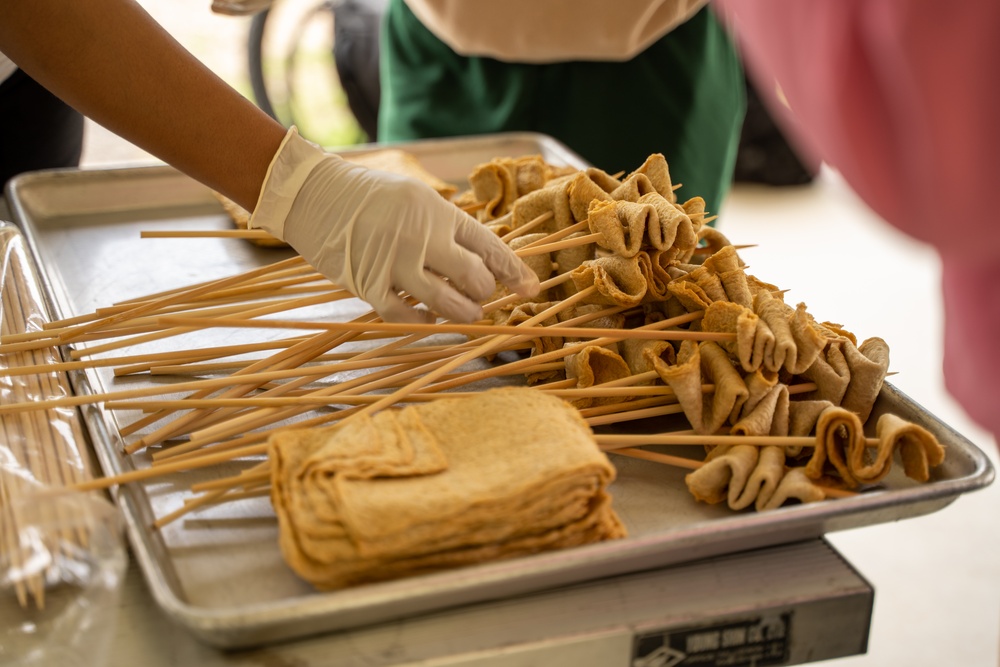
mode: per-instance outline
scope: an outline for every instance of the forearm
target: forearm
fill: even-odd
[[[191,55],[132,0],[89,0],[80,3],[61,0],[3,0],[0,4],[0,49],[37,81],[85,115],[198,180],[230,197],[252,211],[268,166],[283,137],[285,129],[254,106]]]

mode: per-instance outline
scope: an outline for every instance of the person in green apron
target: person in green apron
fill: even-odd
[[[667,159],[674,182],[682,184],[678,198],[703,197],[709,211],[718,211],[731,184],[745,107],[745,86],[741,64],[731,41],[711,11],[706,6],[626,62],[576,60],[539,64],[511,62],[485,57],[459,55],[421,22],[404,0],[389,0],[382,28],[381,57],[381,100],[378,129],[380,142],[515,131],[534,131],[557,138],[593,165],[610,173],[634,171],[651,153],[662,153]]]

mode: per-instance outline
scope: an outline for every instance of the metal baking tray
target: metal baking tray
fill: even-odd
[[[880,490],[847,499],[787,507],[765,513],[741,512],[694,502],[683,483],[684,471],[645,461],[612,456],[619,475],[612,487],[615,507],[630,531],[627,539],[332,592],[317,593],[284,565],[277,544],[277,525],[268,501],[264,498],[230,503],[196,513],[157,532],[150,522],[182,504],[190,481],[231,475],[240,463],[150,481],[112,490],[124,514],[133,550],[153,595],[167,615],[210,644],[221,647],[244,647],[400,618],[447,607],[490,600],[728,553],[816,537],[830,532],[918,516],[942,509],[962,494],[990,485],[995,473],[987,457],[969,441],[887,383],[882,392],[870,423],[883,411],[892,411],[929,429],[948,447],[948,457],[929,483],[917,484],[903,477],[897,465]],[[224,239],[140,239],[141,230],[230,228],[231,223],[210,190],[167,166],[38,172],[17,177],[7,188],[12,214],[29,239],[57,317],[84,314],[120,300],[229,275],[284,258],[290,251],[259,248],[243,241]],[[528,133],[413,142],[403,145],[437,176],[463,186],[472,167],[495,157],[540,154],[550,163],[586,166],[582,159],[548,136]],[[107,475],[147,464],[143,456],[123,457],[117,423],[130,423],[136,415],[115,414],[95,404],[81,409],[99,459]],[[71,374],[77,394],[146,385],[152,380],[116,380],[109,369],[92,369]],[[233,332],[216,331],[216,344],[238,342]],[[259,329],[253,336],[281,335]]]

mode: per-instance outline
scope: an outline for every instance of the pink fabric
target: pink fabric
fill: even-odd
[[[743,52],[747,67],[762,92],[774,90],[776,81],[791,107],[774,107],[790,125],[789,134],[808,152],[836,167],[867,204],[894,226],[936,247],[942,256],[946,321],[945,344],[945,377],[948,388],[972,416],[1000,438],[1000,243],[1000,216],[994,203],[1000,188],[1000,8],[998,0],[966,0],[951,4],[928,0],[720,0],[718,7]]]

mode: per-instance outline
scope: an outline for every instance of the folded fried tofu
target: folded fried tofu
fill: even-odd
[[[271,437],[272,499],[279,520],[281,549],[288,565],[319,589],[332,589],[622,537],[626,532],[611,507],[607,488],[615,472],[577,411],[563,401],[528,388],[512,387],[487,391],[470,398],[442,399],[352,420],[341,427],[287,431]]]

